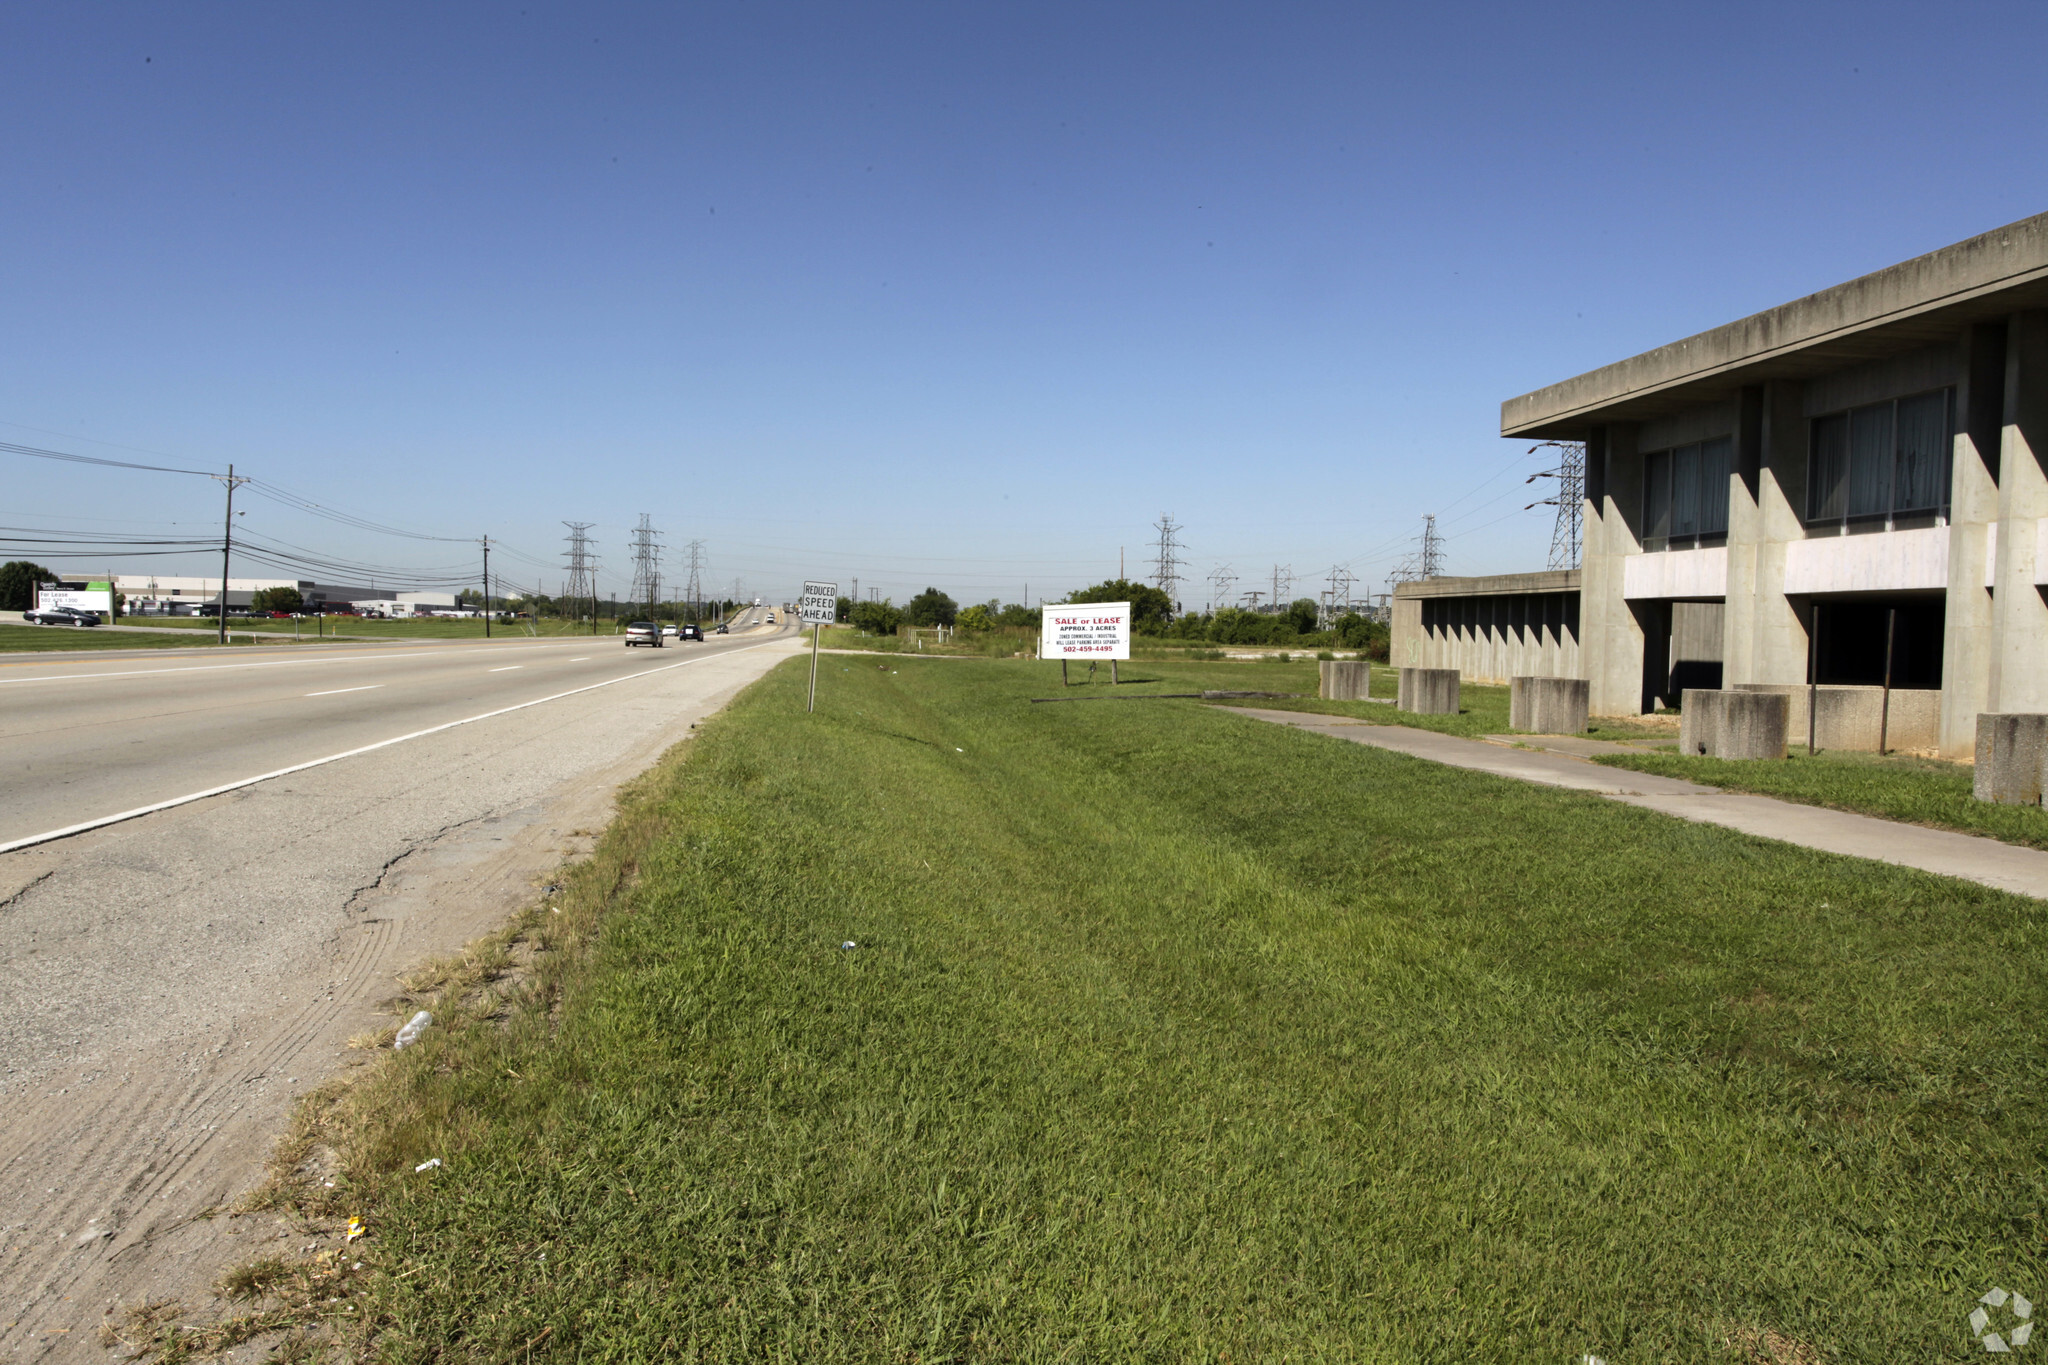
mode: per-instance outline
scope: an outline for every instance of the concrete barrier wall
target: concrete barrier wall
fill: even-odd
[[[1456,670],[1415,668],[1404,667],[1399,670],[1397,709],[1422,714],[1457,714],[1460,709],[1460,676]]]
[[[1586,680],[1537,677],[1517,677],[1511,680],[1510,727],[1515,730],[1544,734],[1578,734],[1587,727],[1590,684]]]
[[[1680,746],[1681,753],[1729,759],[1783,759],[1787,753],[1789,701],[1783,694],[1760,691],[1685,689],[1682,699]]]
[[[2044,766],[2048,766],[2048,715],[2020,713],[1999,714],[1981,712],[1978,717],[1973,786],[1977,800],[2003,804],[2042,805],[2044,786]]]
[[[1362,700],[1369,697],[1369,663],[1362,661],[1321,661],[1319,695],[1321,699],[1342,700]]]
[[[1815,730],[1815,747],[1822,749],[1877,752],[1884,690],[1876,686],[1825,685],[1818,688]],[[1892,689],[1889,717],[1885,740],[1887,749],[1934,749],[1939,745],[1940,693],[1937,689]],[[1808,689],[1802,685],[1764,684],[1739,684],[1732,690],[1784,694],[1789,699],[1788,744],[1803,748],[1808,736]]]

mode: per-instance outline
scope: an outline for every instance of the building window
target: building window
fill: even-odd
[[[1647,551],[1724,543],[1728,528],[1729,480],[1732,469],[1732,439],[1726,437],[1646,454],[1644,466],[1643,544]]]
[[[1815,417],[1811,424],[1807,519],[1810,525],[1945,513],[1948,503],[1953,389],[1945,389]]]

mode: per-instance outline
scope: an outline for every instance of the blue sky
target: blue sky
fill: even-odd
[[[904,597],[931,582],[962,599],[1041,597],[1149,564],[1150,524],[1166,512],[1182,525],[1188,606],[1207,601],[1209,572],[1229,563],[1242,591],[1287,565],[1308,594],[1341,562],[1373,590],[1437,511],[1454,573],[1540,568],[1550,527],[1521,478],[1542,464],[1497,435],[1500,400],[2048,208],[2047,10],[2036,4],[1818,5],[156,5],[82,3],[1,11],[0,440],[92,455],[241,471],[361,516],[441,536],[500,538],[512,581],[555,585],[564,518],[594,522],[610,588],[625,589],[627,528],[648,512],[672,549],[702,537],[714,581],[781,598],[808,574]],[[220,492],[206,481],[3,457],[9,526],[212,535]],[[465,546],[378,536],[249,498],[251,532],[395,570],[464,562]],[[49,554],[60,570],[107,566]]]

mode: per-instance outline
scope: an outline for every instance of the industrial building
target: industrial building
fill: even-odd
[[[312,610],[352,610],[393,615],[452,613],[462,611],[456,595],[448,592],[379,590],[373,587],[320,584],[314,581],[276,578],[229,578],[227,585],[227,606],[230,611],[249,608],[256,592],[279,588],[294,588]],[[143,614],[185,614],[218,602],[222,593],[222,579],[216,577],[137,574],[112,574],[113,589],[124,597],[127,611]]]
[[[1684,687],[1873,689],[1884,682],[1888,654],[1900,722],[1917,735],[1893,742],[1961,757],[1972,753],[1979,712],[2048,712],[2048,319],[2048,214],[2043,214],[1504,402],[1503,437],[1585,442],[1584,557],[1577,573],[1425,580],[1396,588],[1394,662],[1465,669],[1468,678],[1502,680],[1517,673],[1587,678],[1594,715],[1633,715],[1676,703]]]

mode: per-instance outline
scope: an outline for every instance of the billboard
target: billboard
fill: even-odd
[[[1130,659],[1130,604],[1126,602],[1079,604],[1047,604],[1043,606],[1040,658],[1073,658],[1126,660]]]

